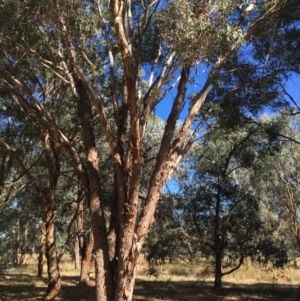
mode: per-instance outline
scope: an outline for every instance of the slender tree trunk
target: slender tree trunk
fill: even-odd
[[[108,249],[106,227],[103,217],[99,212],[99,201],[94,198],[90,200],[91,204],[91,208],[92,222],[94,237],[94,249],[95,271],[95,276],[96,298],[97,301],[103,301],[112,300],[113,292],[113,285],[112,280],[109,260],[108,253]]]
[[[44,262],[45,248],[46,230],[46,226],[44,221],[42,224],[41,231],[40,244],[39,249],[38,266],[38,277],[42,277],[43,275],[43,266]]]
[[[78,211],[76,227],[79,246],[81,257],[81,262],[80,279],[79,283],[89,286],[93,286],[94,284],[90,278],[90,268],[92,256],[92,251],[94,244],[94,240],[93,235],[91,230],[87,239],[85,238],[84,231],[84,190],[79,177],[78,180],[78,204],[77,213]]]
[[[49,210],[46,215],[46,254],[47,262],[48,280],[48,284],[46,300],[51,300],[59,294],[61,286],[60,274],[58,262],[57,257],[57,252],[55,240],[55,236],[54,217],[53,210]]]
[[[221,233],[220,224],[220,219],[221,193],[221,185],[219,182],[218,187],[218,192],[216,198],[215,219],[215,239],[214,243],[215,259],[215,280],[213,289],[216,290],[221,289],[222,283],[221,284],[222,276],[222,267],[223,245],[223,238]]]
[[[91,231],[88,237],[87,242],[86,244],[86,241],[81,249],[82,255],[81,267],[80,282],[81,283],[88,286],[92,286],[95,284],[90,278],[90,270],[92,255],[92,253],[94,245],[94,239],[93,232]]]
[[[296,207],[294,203],[294,212],[295,212],[292,217],[292,227],[295,237],[299,252],[300,252],[300,229],[298,225],[299,225],[298,218],[298,210],[297,212]]]
[[[77,234],[74,239],[73,251],[74,253],[74,264],[75,262],[74,268],[76,269],[80,269],[80,257],[79,240]]]
[[[47,132],[44,139],[45,155],[47,164],[48,174],[48,194],[46,198],[46,202],[44,205],[45,220],[46,234],[46,256],[47,260],[48,282],[48,286],[47,291],[46,300],[50,300],[59,294],[61,286],[58,255],[57,252],[55,238],[54,212],[55,194],[55,189],[57,184],[60,168],[60,159],[53,146],[51,147],[50,135]]]
[[[13,264],[14,266],[18,266],[19,262],[18,257],[19,246],[20,234],[20,221],[18,216],[15,228],[15,237],[13,253]]]
[[[34,259],[36,259],[36,246],[33,244],[30,251],[30,257]]]
[[[218,250],[215,254],[215,277],[213,290],[218,290],[222,288],[222,253],[219,251]]]
[[[28,223],[29,222],[25,223],[24,227],[23,238],[22,244],[20,250],[21,248],[21,256],[19,264],[23,265],[22,264],[24,263],[25,259],[27,246],[28,236]]]
[[[119,238],[118,235],[119,231],[118,226],[119,228],[118,219],[118,199],[117,182],[117,178],[115,174],[114,181],[114,196],[113,201],[111,207],[111,213],[109,229],[108,234],[109,262],[110,260],[111,269],[113,277],[115,283],[117,279],[118,257],[118,242]]]

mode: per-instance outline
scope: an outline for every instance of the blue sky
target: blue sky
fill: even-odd
[[[156,108],[156,115],[165,120],[168,118],[170,112],[174,97],[176,96],[177,88],[177,84],[170,92],[169,96],[164,99]],[[286,83],[286,89],[289,94],[293,97],[299,107],[300,105],[300,75],[295,75],[290,77],[290,78]],[[166,191],[169,189],[171,192],[176,193],[179,189],[178,185],[176,181],[172,179],[170,179],[167,184]],[[203,69],[198,70],[199,74],[198,79],[200,82],[204,83],[207,75],[207,70],[204,66]],[[193,93],[198,93],[201,88],[200,84],[196,85],[190,85],[188,92],[188,94]],[[186,103],[185,107],[180,117],[180,120],[183,120],[187,113],[188,107],[188,103]]]
[[[300,76],[298,75],[293,75],[288,81],[286,87],[287,90],[291,95],[297,103],[298,106],[300,106]]]
[[[168,97],[167,97],[161,102],[157,105],[155,113],[157,115],[164,120],[168,118],[172,105],[174,99],[176,95],[177,89],[177,84],[170,92]],[[292,96],[297,103],[298,106],[300,106],[300,75],[292,75],[286,84],[286,89],[288,93]],[[207,68],[204,66],[200,66],[198,71],[198,75],[197,79],[199,84],[190,85],[188,91],[187,95],[201,91],[201,83],[203,84],[206,79],[207,73]],[[187,113],[188,107],[188,102],[186,105],[182,113],[181,112],[180,120],[184,120]]]

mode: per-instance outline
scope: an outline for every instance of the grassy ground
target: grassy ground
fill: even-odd
[[[156,276],[148,276],[147,266],[142,263],[138,268],[134,297],[134,301],[177,301],[181,300],[188,301],[225,301],[236,300],[251,301],[255,300],[280,301],[284,300],[291,301],[300,300],[300,269],[288,268],[284,270],[270,271],[263,271],[256,268],[244,266],[233,274],[224,278],[223,289],[219,292],[212,291],[212,279],[209,269],[196,265],[190,266],[182,264],[167,264],[157,268]],[[43,279],[36,278],[36,262],[29,259],[25,265],[17,268],[13,268],[0,272],[0,301],[34,301],[43,300],[47,283],[46,274]],[[89,301],[94,300],[94,292],[93,288],[86,287],[77,285],[79,277],[79,271],[73,269],[73,264],[67,259],[63,259],[61,264],[62,284],[62,292],[54,301]]]

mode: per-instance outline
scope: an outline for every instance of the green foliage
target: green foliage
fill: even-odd
[[[147,239],[147,242],[144,247],[144,251],[147,256],[146,258],[151,268],[152,267],[159,262],[173,261],[179,258],[186,258],[190,255],[189,242],[185,240],[187,239],[186,234],[182,228],[180,222],[180,214],[176,210],[177,204],[176,196],[171,194],[164,194],[157,211],[151,233]]]
[[[166,39],[171,48],[177,51],[183,60],[194,62],[198,60],[209,62],[216,58],[216,55],[228,53],[233,43],[240,43],[243,39],[243,33],[241,28],[235,27],[228,22],[233,11],[236,7],[235,1],[228,2],[220,1],[216,1],[207,3],[199,1],[195,4],[185,0],[172,1],[162,10],[158,16],[158,23],[159,33],[162,38]]]
[[[211,130],[205,134],[203,141],[198,145],[184,168],[185,172],[180,176],[182,201],[179,208],[182,212],[183,226],[190,235],[196,235],[201,241],[200,249],[205,256],[212,255],[216,256],[221,251],[221,258],[228,257],[232,259],[236,267],[241,259],[251,255],[254,259],[272,263],[276,267],[285,264],[287,260],[286,246],[276,243],[277,237],[272,236],[277,226],[268,227],[270,218],[263,214],[264,203],[263,202],[264,196],[261,189],[261,181],[267,181],[262,172],[267,166],[266,158],[271,155],[265,151],[269,139],[267,134],[254,125],[243,126],[241,123],[233,129],[227,130],[211,124]],[[275,224],[279,222],[274,219]]]
[[[272,200],[275,212],[282,219],[282,234],[285,238],[285,243],[289,245],[290,256],[293,257],[300,252],[299,221],[300,204],[299,199],[299,120],[298,116],[294,117],[291,117],[285,114],[276,116],[271,123],[270,121],[268,128],[271,153],[274,159],[268,164],[272,164],[268,170],[269,184],[266,188],[266,192]]]

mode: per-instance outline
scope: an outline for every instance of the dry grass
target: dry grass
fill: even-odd
[[[136,284],[134,298],[135,301],[192,301],[227,301],[234,300],[251,301],[256,300],[277,301],[281,300],[293,301],[300,300],[300,269],[289,268],[267,272],[254,267],[244,266],[239,270],[224,278],[224,287],[220,292],[215,292],[211,290],[213,278],[210,270],[207,265],[165,264],[158,267],[158,277],[147,276],[147,266],[145,262],[141,261],[138,267]],[[43,300],[47,283],[46,272],[42,279],[35,276],[37,272],[36,261],[32,259],[28,259],[25,265],[17,268],[11,268],[0,273],[0,301],[17,301],[21,300],[30,301],[34,301]],[[54,301],[81,301],[94,300],[94,289],[77,285],[79,278],[79,271],[74,269],[74,265],[71,261],[69,257],[64,257],[61,263],[62,285],[62,292]]]
[[[293,265],[289,265],[282,269],[261,268],[248,265],[242,265],[239,269],[232,273],[223,277],[224,281],[235,283],[247,283],[251,284],[256,283],[285,284],[300,284],[300,267],[294,267]],[[211,264],[203,262],[201,263],[191,265],[182,263],[166,263],[156,266],[156,270],[155,275],[149,275],[147,263],[143,260],[141,260],[137,272],[139,278],[144,279],[155,278],[163,280],[169,279],[176,280],[185,280],[183,279],[206,281],[212,281],[214,276],[213,272],[213,268]]]

